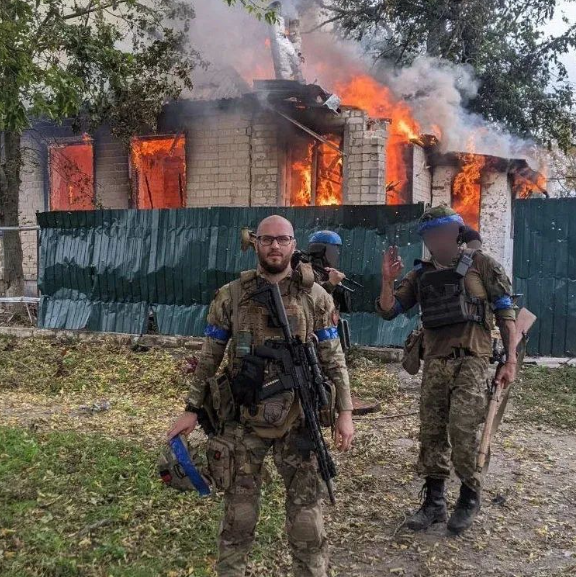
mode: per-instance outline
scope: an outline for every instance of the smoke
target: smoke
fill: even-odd
[[[443,60],[424,56],[416,59],[411,66],[397,69],[380,62],[375,66],[359,43],[340,38],[331,30],[325,28],[317,29],[321,16],[310,0],[289,0],[282,3],[284,14],[292,18],[300,17],[303,40],[303,71],[306,82],[319,84],[327,90],[334,91],[337,85],[348,81],[360,74],[369,74],[389,88],[398,101],[406,102],[411,108],[422,133],[434,134],[440,138],[440,150],[444,152],[473,152],[511,158],[526,158],[535,169],[541,168],[535,143],[514,137],[501,127],[467,111],[464,105],[477,94],[479,84],[470,66],[453,64]],[[275,78],[269,42],[269,27],[239,6],[230,7],[221,0],[201,0],[194,3],[196,15],[191,31],[193,43],[214,69],[232,67],[251,85],[254,79]]]

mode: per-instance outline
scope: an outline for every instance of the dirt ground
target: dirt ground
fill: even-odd
[[[326,508],[334,576],[378,576],[382,575],[471,577],[490,575],[512,577],[576,575],[576,435],[565,430],[525,422],[512,400],[504,423],[497,436],[480,515],[472,530],[461,537],[447,536],[445,526],[439,525],[424,533],[414,534],[402,526],[409,512],[418,507],[421,482],[415,474],[418,445],[418,380],[408,376],[395,365],[372,365],[375,361],[358,359],[353,375],[358,393],[362,393],[366,379],[397,379],[398,388],[382,406],[382,412],[356,419],[357,437],[352,453],[337,456],[339,474],[336,485],[338,505]],[[0,422],[5,426],[15,426],[33,430],[71,430],[100,433],[109,437],[121,435],[151,448],[157,446],[177,405],[173,396],[162,400],[157,395],[152,399],[119,390],[106,392],[106,405],[102,405],[102,396],[73,391],[56,397],[28,391],[0,388]],[[288,564],[285,543],[279,542],[274,554],[279,561],[276,569],[252,567],[250,576],[284,575]],[[458,485],[452,478],[449,493],[450,507],[456,500]],[[370,395],[372,388],[367,386],[365,393]]]

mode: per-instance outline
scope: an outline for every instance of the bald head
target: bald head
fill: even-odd
[[[272,236],[276,236],[285,235],[294,236],[294,230],[290,221],[279,215],[272,215],[267,217],[260,222],[256,233],[257,236],[267,235]]]
[[[257,239],[256,245],[256,250],[261,268],[268,273],[275,275],[283,273],[289,269],[291,259],[295,249],[294,230],[292,224],[286,219],[278,215],[272,215],[262,220],[258,226],[256,235]]]

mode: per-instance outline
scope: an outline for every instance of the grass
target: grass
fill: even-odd
[[[185,359],[190,351],[137,350],[115,343],[70,343],[38,338],[18,340],[0,337],[0,459],[0,576],[5,577],[198,577],[214,575],[215,541],[222,510],[221,495],[202,500],[193,494],[180,494],[163,487],[157,479],[155,465],[161,437],[174,413],[180,410],[186,384]],[[328,532],[336,564],[347,568],[338,574],[363,575],[355,564],[381,551],[382,576],[409,562],[402,551],[412,551],[413,566],[406,574],[423,574],[421,562],[435,567],[435,575],[472,575],[456,568],[455,543],[442,541],[428,551],[416,535],[395,534],[402,512],[414,508],[416,447],[405,443],[417,440],[418,417],[396,418],[417,406],[417,388],[399,386],[403,375],[379,359],[352,352],[350,360],[352,390],[361,396],[380,401],[384,413],[395,417],[384,420],[378,415],[357,421],[358,435],[352,454],[334,455],[338,465],[337,508],[326,507]],[[576,421],[576,368],[550,369],[526,367],[513,393],[516,416],[523,421],[574,429]],[[251,555],[251,576],[284,576],[290,563],[284,532],[283,492],[273,466],[268,466],[255,547]],[[79,409],[100,400],[110,400],[110,409],[93,414]],[[503,528],[498,538],[517,555],[517,544],[506,540],[508,534]],[[533,498],[529,492],[516,511],[525,511]],[[550,546],[542,541],[538,555],[544,556]],[[532,461],[523,482],[534,472]],[[566,551],[571,546],[563,542],[556,547]],[[569,530],[564,531],[566,541],[571,539]]]
[[[185,388],[183,365],[184,352],[153,349],[139,352],[110,340],[99,343],[64,343],[45,338],[18,339],[0,336],[0,389],[12,389],[49,394],[57,394],[61,392],[78,392],[103,393],[119,390],[156,393],[161,382],[163,394],[182,392]],[[175,363],[175,356],[181,358]]]
[[[512,393],[516,407],[523,419],[540,424],[544,424],[570,430],[576,430],[576,367],[568,366],[554,369],[542,367],[527,366],[522,369],[521,378]]]
[[[36,575],[51,577],[86,576],[143,577],[165,575],[169,577],[213,575],[216,531],[221,512],[220,498],[201,499],[192,493],[181,494],[163,487],[157,478],[155,467],[156,454],[131,443],[71,432],[34,433],[22,429],[0,428],[0,574],[4,577],[22,577]],[[283,518],[270,513],[280,507],[281,492],[278,483],[267,486],[263,501],[262,521],[253,557],[255,564],[261,561],[265,549],[267,558],[282,539]]]

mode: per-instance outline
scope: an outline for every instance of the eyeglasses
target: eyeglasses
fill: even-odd
[[[263,235],[256,237],[259,243],[264,246],[271,246],[276,240],[279,246],[287,246],[294,240],[293,236],[286,235],[276,236]]]

